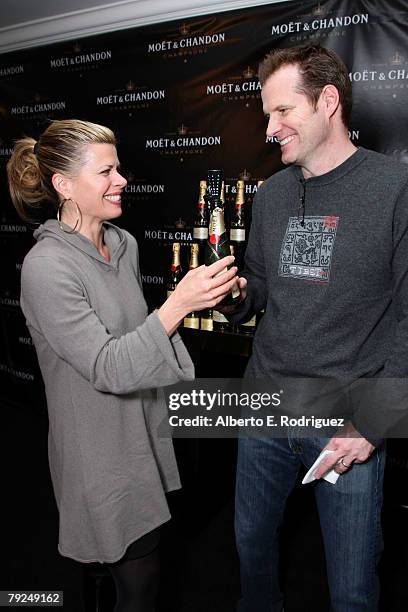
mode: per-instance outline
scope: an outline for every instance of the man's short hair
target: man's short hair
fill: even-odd
[[[297,85],[297,90],[308,98],[315,109],[324,85],[330,84],[335,86],[338,90],[341,107],[341,117],[345,126],[349,128],[352,105],[352,88],[346,66],[339,56],[333,51],[318,45],[305,44],[301,46],[272,50],[259,65],[258,76],[262,86],[272,74],[285,65],[297,65],[301,76],[300,80]]]

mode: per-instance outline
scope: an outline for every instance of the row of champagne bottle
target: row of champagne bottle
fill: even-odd
[[[222,179],[222,171],[216,170],[209,170],[207,180],[208,181],[200,180],[199,195],[193,229],[193,240],[199,244],[199,262],[204,264],[205,258],[205,252],[209,234],[211,212],[215,208],[221,208],[224,224],[228,220],[228,225],[229,241],[233,248],[237,266],[239,270],[242,270],[245,251],[246,241],[248,237],[249,221],[246,210],[245,201],[245,184],[244,180],[238,180],[236,186],[236,191],[235,204],[232,213],[225,209],[224,186],[224,182]],[[257,189],[261,185],[263,181],[257,181]]]
[[[229,322],[223,314],[214,309],[209,309],[198,312],[190,312],[184,319],[182,326],[193,329],[199,329],[207,331],[216,331],[247,334],[253,334],[259,320],[263,313],[260,313],[257,317],[253,316],[249,321],[235,325]],[[181,246],[179,242],[173,243],[172,260],[167,282],[167,297],[174,291],[184,274],[181,264],[181,259],[180,254],[181,250]],[[199,266],[198,259],[199,245],[193,242],[190,246],[190,257],[189,270],[193,269]]]
[[[222,170],[209,170],[206,181],[200,181],[200,191],[193,233],[193,242],[190,247],[189,269],[193,269],[204,263],[209,265],[230,254],[235,255],[235,265],[242,270],[247,236],[244,203],[245,184],[243,180],[237,180],[237,186],[234,213],[231,217],[229,232],[226,231],[224,211]],[[193,312],[184,318],[184,326],[197,329],[224,331],[250,334],[254,332],[257,322],[255,317],[245,323],[234,326],[217,310]],[[183,274],[180,256],[181,243],[175,242],[173,246],[172,261],[167,284],[167,295],[174,291]],[[235,289],[222,303],[232,303],[239,298],[239,290]]]

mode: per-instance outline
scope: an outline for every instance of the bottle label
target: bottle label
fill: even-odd
[[[231,228],[230,231],[230,240],[238,242],[245,241],[245,229],[239,228]]]
[[[194,317],[188,316],[184,318],[184,327],[196,329],[200,329],[200,318],[195,316]]]
[[[228,320],[223,314],[216,310],[214,310],[213,313],[213,320],[218,323],[228,323]]]
[[[224,268],[220,271],[214,275],[214,278],[216,278],[222,275],[228,271],[228,267]]]
[[[193,232],[193,239],[200,240],[207,240],[208,238],[208,228],[206,227],[194,227]]]
[[[237,283],[235,283],[232,288],[231,290],[231,294],[233,299],[237,299],[240,295],[240,291],[239,287]]]
[[[240,324],[241,326],[246,327],[255,327],[256,323],[256,316],[254,315],[250,320],[245,323]]]
[[[222,209],[218,207],[215,207],[211,214],[210,221],[209,227],[210,225],[210,229],[209,231],[211,236],[214,235],[220,236],[225,233],[225,227],[224,214]]]
[[[220,227],[212,226],[210,222],[209,237],[207,242],[206,261],[206,265],[209,265],[222,258],[230,254],[229,241],[224,227],[222,232],[220,231]]]

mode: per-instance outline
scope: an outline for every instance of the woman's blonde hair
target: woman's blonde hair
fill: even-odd
[[[41,135],[37,142],[32,138],[26,137],[16,141],[11,157],[7,165],[8,184],[12,201],[20,217],[26,222],[33,221],[32,215],[38,217],[43,208],[52,208],[56,211],[59,205],[59,197],[52,184],[52,177],[56,172],[72,178],[77,175],[85,159],[87,145],[94,144],[111,144],[116,146],[115,136],[109,128],[82,120],[68,119],[53,121]]]

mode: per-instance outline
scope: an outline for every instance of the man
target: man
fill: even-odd
[[[263,107],[268,122],[266,135],[279,141],[283,163],[290,166],[266,180],[256,196],[243,276],[239,281],[243,300],[229,318],[236,323],[265,308],[265,314],[255,336],[252,356],[245,376],[252,378],[278,376],[314,378],[357,379],[378,376],[406,376],[408,325],[408,170],[385,156],[354,146],[347,135],[352,103],[351,87],[346,67],[336,54],[319,46],[307,46],[275,50],[264,59],[259,68]],[[332,451],[316,470],[315,491],[325,549],[332,612],[376,612],[378,603],[378,582],[376,568],[382,549],[380,518],[385,450],[366,433],[367,410],[362,409],[360,419],[355,419],[330,438],[302,438],[301,430],[288,431],[287,438],[247,439],[239,441],[236,500],[236,536],[241,565],[242,595],[241,612],[282,612],[284,601],[278,582],[278,533],[287,497],[295,485],[301,463],[309,469],[324,448]],[[335,486],[320,478],[332,468],[340,475]]]

